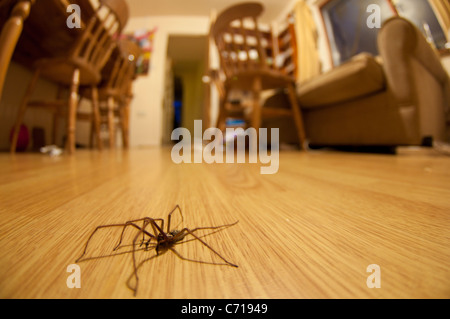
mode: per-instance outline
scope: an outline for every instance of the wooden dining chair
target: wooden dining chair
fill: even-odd
[[[100,118],[98,102],[98,93],[97,86],[101,80],[101,70],[108,60],[113,49],[117,44],[117,38],[128,19],[128,8],[125,0],[98,0],[98,6],[90,16],[86,17],[86,14],[82,13],[83,25],[73,44],[64,55],[38,60],[35,64],[35,71],[21,103],[14,128],[11,144],[11,153],[15,152],[20,128],[27,108],[32,107],[46,108],[53,113],[54,124],[58,116],[64,115],[66,119],[66,149],[71,155],[75,150],[75,139],[76,117],[80,86],[86,86],[91,88],[92,105],[95,122],[97,139],[100,140]],[[68,95],[59,94],[54,100],[30,100],[37,81],[41,76],[58,84],[60,88],[63,87],[68,89]],[[55,137],[55,124],[52,131]],[[62,29],[68,27],[64,25]],[[101,143],[97,144],[101,148]]]
[[[4,18],[6,22],[1,26],[0,39],[0,100],[1,100],[4,82],[11,59],[13,53],[19,38],[22,32],[24,22],[30,13],[30,9],[35,0],[4,0],[0,5],[0,9],[5,16],[2,15],[0,18]],[[10,10],[10,6],[13,9],[9,12],[5,12]]]
[[[230,113],[236,113],[236,109],[240,106],[245,109],[246,105],[237,105],[236,101],[229,101],[230,92],[237,90],[251,92],[251,106],[250,125],[258,131],[261,125],[262,117],[292,116],[296,125],[301,148],[304,149],[305,137],[301,111],[297,102],[295,90],[295,77],[288,72],[286,68],[278,66],[276,62],[276,51],[275,39],[271,31],[262,30],[258,23],[258,18],[263,11],[263,6],[255,1],[232,6],[220,13],[211,28],[211,34],[216,44],[220,59],[220,72],[225,76],[221,85],[223,93],[220,100],[219,112],[217,127],[223,131],[226,126],[226,119]],[[262,107],[260,100],[262,91],[270,89],[282,89],[287,91],[291,108],[289,109]]]
[[[108,130],[109,148],[115,148],[116,122],[118,121],[121,129],[122,137],[122,144],[124,148],[128,148],[129,144],[129,110],[132,97],[132,83],[135,78],[136,64],[138,59],[141,54],[141,49],[135,42],[127,39],[123,39],[118,42],[118,46],[114,50],[110,59],[102,71],[102,81],[98,88],[98,92],[100,112],[100,124],[107,124]],[[89,119],[92,123],[91,128],[91,143],[94,136],[92,128],[96,126],[92,117],[80,114],[79,118]],[[86,91],[82,91],[82,97],[89,99],[92,96]]]

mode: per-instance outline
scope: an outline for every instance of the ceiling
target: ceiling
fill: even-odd
[[[210,16],[212,10],[214,9],[219,12],[233,4],[243,2],[243,0],[127,0],[130,10],[130,17],[155,16],[169,15],[192,16]],[[281,13],[292,0],[258,0],[265,6],[265,11],[261,17],[261,21],[272,21]]]

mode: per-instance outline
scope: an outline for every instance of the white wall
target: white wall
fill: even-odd
[[[209,32],[209,17],[154,16],[152,17],[145,17],[131,18],[128,23],[125,32],[131,32],[142,29],[151,30],[157,28],[154,38],[153,49],[150,64],[150,70],[149,75],[140,77],[135,81],[133,86],[134,98],[131,105],[130,124],[130,147],[160,145],[162,138],[162,128],[164,89],[164,80],[166,64],[167,47],[169,35],[207,35]]]

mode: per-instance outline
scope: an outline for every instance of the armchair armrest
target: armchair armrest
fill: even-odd
[[[448,75],[444,69],[437,54],[417,28],[412,23],[405,19],[400,17],[394,17],[386,21],[379,33],[378,38],[378,47],[383,60],[387,81],[390,88],[400,106],[410,106],[415,104],[416,90],[414,78],[420,76],[420,74],[414,74],[414,69],[412,66],[413,60],[418,63],[426,70],[444,87],[448,84]]]

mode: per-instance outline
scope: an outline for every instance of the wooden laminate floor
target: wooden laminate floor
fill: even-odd
[[[133,293],[127,286],[127,280],[133,281],[132,254],[128,253],[79,262],[81,288],[67,288],[67,278],[75,273],[66,271],[82,253],[87,238],[98,225],[120,223],[143,217],[164,218],[177,203],[182,208],[185,227],[222,225],[239,221],[236,225],[211,234],[211,230],[197,233],[206,242],[225,258],[239,267],[205,264],[183,260],[170,251],[146,262],[139,269],[138,298],[450,298],[450,157],[438,155],[377,155],[330,152],[281,152],[278,173],[273,175],[260,175],[260,164],[175,164],[171,161],[170,149],[157,148],[127,151],[79,151],[72,157],[66,156],[51,158],[41,154],[0,154],[0,298],[133,298]],[[121,227],[100,229],[93,238],[87,251],[88,256],[103,256],[111,253],[120,236]],[[196,240],[175,246],[180,255],[186,258],[211,262],[222,262],[206,247]],[[367,267],[374,264],[379,266],[381,288],[369,288]],[[138,262],[153,256],[156,252],[139,250],[135,253]],[[134,231],[129,228],[125,241],[129,241]]]

